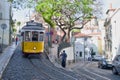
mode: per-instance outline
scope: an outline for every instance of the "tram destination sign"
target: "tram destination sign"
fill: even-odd
[[[41,23],[33,22],[27,22],[27,26],[38,26],[42,27],[43,25]]]

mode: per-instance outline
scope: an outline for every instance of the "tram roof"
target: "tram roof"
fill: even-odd
[[[42,23],[38,23],[33,21],[28,21],[30,22],[26,22],[26,25],[21,29],[24,30],[45,30],[45,27],[43,27]]]
[[[34,26],[25,26],[21,29],[25,30],[29,30],[27,29],[32,30],[45,30],[45,28],[44,27]]]

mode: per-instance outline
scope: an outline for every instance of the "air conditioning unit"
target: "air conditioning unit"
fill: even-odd
[[[0,11],[0,21],[2,18],[2,13]]]

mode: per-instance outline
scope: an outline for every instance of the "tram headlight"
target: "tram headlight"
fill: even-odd
[[[32,49],[36,50],[38,48],[35,47]]]

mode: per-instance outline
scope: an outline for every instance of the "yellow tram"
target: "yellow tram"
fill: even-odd
[[[44,49],[44,41],[45,29],[41,23],[39,23],[32,21],[28,21],[30,22],[27,22],[25,26],[21,29],[21,41],[22,51],[25,57],[26,57],[30,54],[36,54],[43,53]]]

